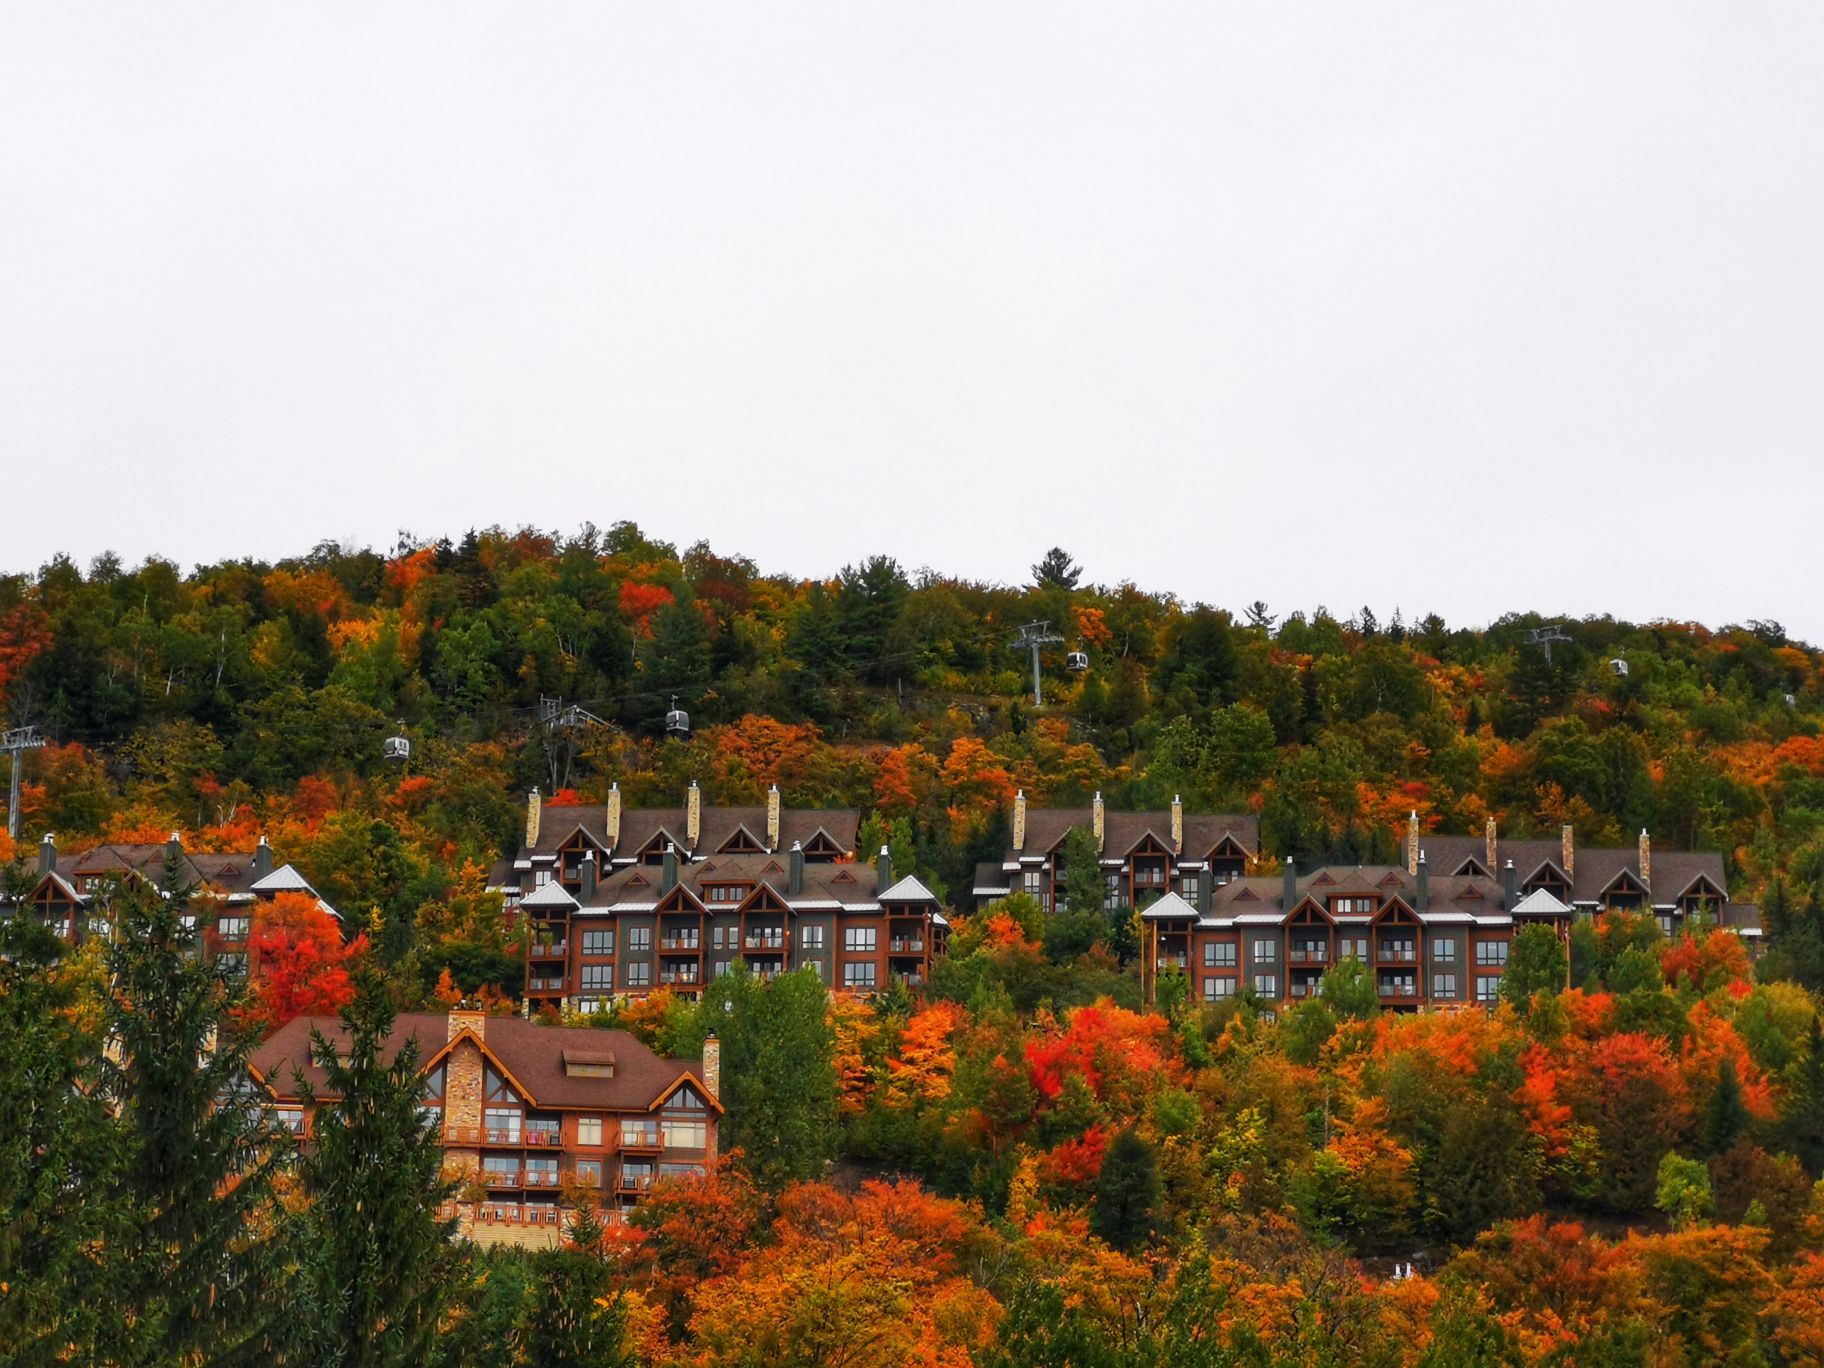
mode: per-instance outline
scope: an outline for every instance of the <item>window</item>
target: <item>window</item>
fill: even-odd
[[[1453,973],[1434,973],[1432,980],[1432,994],[1434,998],[1445,999],[1457,997],[1457,976]]]
[[[542,868],[535,871],[534,876],[534,882],[535,888],[542,888],[551,882],[553,875],[553,871],[547,868]]]
[[[573,1171],[573,1181],[577,1186],[588,1189],[598,1188],[602,1185],[603,1165],[600,1160],[580,1160],[575,1163]]]
[[[620,1144],[622,1148],[635,1147],[651,1147],[659,1144],[659,1131],[657,1125],[642,1119],[622,1119],[620,1126]]]
[[[717,950],[738,948],[738,928],[717,926],[712,928],[712,948]]]
[[[244,978],[247,971],[247,955],[243,952],[220,952],[215,961],[217,972],[224,978]]]
[[[852,990],[871,989],[876,986],[876,964],[870,961],[844,964],[843,969],[843,982],[845,987]]]
[[[517,1108],[510,1109],[490,1107],[484,1112],[484,1128],[489,1142],[514,1144],[519,1142],[521,1134],[522,1114]]]
[[[652,943],[652,931],[650,927],[629,927],[628,932],[627,943],[630,951],[637,952],[650,952]]]
[[[1476,998],[1479,1003],[1492,1003],[1497,999],[1500,981],[1499,976],[1482,975],[1476,978]]]
[[[1203,949],[1203,962],[1205,967],[1236,967],[1238,946],[1231,942],[1205,942]]]
[[[588,1146],[600,1146],[603,1142],[603,1125],[601,1117],[580,1117],[577,1123],[577,1144]]]
[[[484,1176],[489,1186],[517,1186],[519,1182],[519,1162],[516,1156],[496,1155],[484,1156],[483,1164]]]
[[[227,941],[243,941],[247,939],[249,932],[250,918],[243,916],[225,916],[218,920],[217,931],[220,938]]]
[[[739,885],[714,885],[707,888],[707,902],[728,904],[738,903],[742,900],[745,890]]]
[[[525,1161],[525,1184],[529,1187],[542,1187],[553,1188],[557,1185],[559,1161],[555,1156],[528,1156]]]
[[[583,991],[597,991],[604,992],[613,991],[613,965],[582,965],[579,971],[580,987]]]
[[[1187,872],[1182,877],[1181,883],[1182,889],[1181,895],[1186,901],[1195,903],[1199,895],[1200,875],[1194,872]]]
[[[1456,941],[1452,939],[1443,939],[1432,942],[1432,956],[1435,962],[1444,963],[1454,963],[1456,959]]]
[[[1237,989],[1237,980],[1232,977],[1207,977],[1203,984],[1203,994],[1206,1001],[1215,1001],[1235,996]]]
[[[628,987],[646,987],[651,985],[651,964],[641,962],[627,964],[623,983]]]
[[[1253,979],[1253,986],[1256,993],[1264,998],[1275,999],[1279,996],[1277,982],[1277,976],[1273,974],[1256,974]]]
[[[1338,915],[1370,915],[1375,911],[1376,901],[1373,897],[1344,897],[1333,899],[1330,904],[1332,913]]]
[[[611,930],[586,930],[581,933],[581,953],[585,956],[607,956],[615,953],[615,931]]]
[[[1251,956],[1256,963],[1276,963],[1278,958],[1278,944],[1275,939],[1267,938],[1257,938],[1252,942]]]
[[[716,978],[728,973],[730,969],[730,961],[726,959],[713,961],[711,967],[711,977]]]
[[[825,928],[820,925],[810,925],[799,928],[799,944],[802,949],[809,950],[822,951],[825,947]]]
[[[1022,876],[1022,890],[1037,899],[1040,895],[1042,880],[1042,871],[1035,869],[1027,869]]]
[[[877,929],[873,927],[851,927],[844,930],[844,951],[857,952],[871,953],[877,950]]]
[[[602,1000],[592,997],[579,997],[575,1004],[577,1012],[583,1015],[593,1015],[603,1009]]]
[[[1124,904],[1121,895],[1121,880],[1118,872],[1107,872],[1104,877],[1105,886],[1104,905],[1105,911],[1115,912]]]
[[[275,1123],[281,1128],[294,1135],[302,1135],[304,1130],[304,1114],[302,1109],[297,1107],[279,1107],[273,1113]]]
[[[1508,943],[1504,941],[1483,941],[1476,945],[1476,962],[1478,966],[1505,966],[1508,955]]]
[[[1656,913],[1656,920],[1663,936],[1670,937],[1674,934],[1674,918],[1671,913]]]
[[[1366,937],[1351,937],[1346,936],[1338,938],[1337,944],[1338,960],[1353,959],[1366,962],[1368,956],[1368,942]]]

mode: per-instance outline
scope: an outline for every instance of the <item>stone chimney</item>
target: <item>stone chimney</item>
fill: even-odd
[[[1015,852],[1023,851],[1025,839],[1026,817],[1026,800],[1022,789],[1016,792],[1013,816],[1012,843]]]
[[[1420,851],[1417,855],[1414,872],[1416,876],[1416,910],[1422,913],[1428,910],[1429,902],[1429,869],[1424,852]]]
[[[1647,829],[1643,827],[1638,837],[1638,858],[1641,881],[1651,890],[1651,861],[1650,838]]]
[[[58,853],[53,834],[47,831],[40,842],[38,870],[40,874],[48,874],[56,872]]]
[[[1105,806],[1102,794],[1098,790],[1094,796],[1092,807],[1092,828],[1098,855],[1102,854],[1105,843]]]
[[[701,829],[701,792],[697,782],[693,779],[687,794],[686,834],[688,849],[694,853],[700,845]]]
[[[659,892],[661,897],[670,892],[677,886],[679,878],[679,859],[676,844],[668,842],[662,861],[661,879]]]
[[[1518,892],[1517,871],[1512,860],[1510,858],[1501,869],[1501,877],[1505,895],[1504,910],[1511,914],[1519,899]]]
[[[893,883],[893,872],[891,855],[889,845],[882,844],[877,859],[877,898],[891,888]]]
[[[1289,855],[1284,861],[1282,867],[1282,912],[1290,913],[1297,900],[1297,879],[1295,862]]]
[[[1419,848],[1420,830],[1416,809],[1409,812],[1409,818],[1406,841],[1406,857],[1408,872],[1416,876],[1421,855]]]
[[[766,805],[766,841],[768,853],[778,851],[780,841],[782,814],[782,803],[780,791],[776,783],[769,787]]]
[[[702,1055],[702,1080],[712,1098],[719,1098],[720,1070],[720,1058],[719,1041],[714,1031],[710,1031],[704,1041]]]
[[[266,838],[262,833],[253,856],[252,869],[254,881],[257,882],[271,874],[274,867],[274,854]]]
[[[593,852],[585,852],[580,865],[581,883],[579,901],[584,905],[592,901],[597,891],[598,873],[596,858]]]
[[[619,847],[622,815],[622,796],[615,781],[611,786],[606,798],[605,819],[605,837],[608,850],[611,854]]]
[[[1171,806],[1171,836],[1174,855],[1183,855],[1183,807],[1180,795],[1175,794]]]
[[[525,845],[531,847],[537,844],[540,832],[542,802],[539,789],[535,787],[529,792],[525,828]]]
[[[803,894],[805,859],[802,843],[794,840],[788,859],[788,897],[795,898]]]
[[[1574,841],[1574,828],[1572,824],[1566,822],[1562,827],[1561,835],[1562,849],[1562,864],[1564,872],[1568,877],[1574,878],[1575,871],[1574,866],[1575,850]]]
[[[1492,875],[1497,871],[1497,826],[1494,817],[1490,815],[1485,822],[1485,866]]]
[[[481,1039],[485,1039],[486,1023],[487,1017],[485,1011],[475,1007],[471,1007],[466,1000],[448,1013],[446,1040],[454,1039],[465,1029]]]

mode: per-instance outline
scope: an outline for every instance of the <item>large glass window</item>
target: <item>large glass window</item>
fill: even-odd
[[[1275,963],[1278,958],[1278,944],[1276,940],[1269,938],[1258,938],[1253,941],[1251,953],[1255,963]]]
[[[877,949],[877,929],[873,927],[851,927],[844,930],[844,951],[872,953]]]
[[[818,925],[807,925],[800,928],[798,934],[799,944],[802,949],[821,951],[825,946],[825,927]]]
[[[1236,967],[1238,946],[1232,942],[1206,942],[1203,947],[1203,962],[1206,967]]]
[[[600,930],[584,930],[581,935],[581,953],[585,956],[607,956],[615,953],[615,932],[610,928]]]
[[[579,968],[579,978],[580,988],[586,992],[610,992],[613,987],[613,966],[605,964],[585,964]]]
[[[1508,941],[1483,941],[1476,945],[1476,963],[1480,966],[1505,966],[1508,955]]]
[[[587,1146],[600,1146],[603,1142],[603,1125],[601,1117],[580,1117],[577,1123],[577,1144]]]
[[[630,951],[637,952],[643,952],[650,951],[652,943],[652,929],[648,927],[629,927],[628,932],[627,943]]]
[[[1256,974],[1253,979],[1254,990],[1259,996],[1270,999],[1277,999],[1279,995],[1277,980],[1277,976],[1273,974]]]
[[[642,962],[630,963],[626,966],[624,982],[627,987],[645,987],[651,984],[651,967],[649,963]]]
[[[852,990],[871,989],[876,986],[876,975],[877,965],[871,961],[851,963],[843,965],[843,982],[845,987]]]

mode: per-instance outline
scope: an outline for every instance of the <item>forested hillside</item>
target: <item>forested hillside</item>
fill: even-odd
[[[401,546],[391,556],[326,543],[300,559],[180,569],[161,560],[130,569],[104,557],[85,571],[65,560],[0,581],[0,688],[13,723],[35,723],[57,744],[29,758],[24,831],[75,839],[183,830],[203,846],[267,829],[281,849],[357,903],[386,907],[439,892],[464,860],[489,861],[512,843],[526,789],[595,796],[614,778],[633,803],[672,803],[694,777],[712,801],[752,801],[777,781],[791,804],[849,804],[912,820],[925,869],[952,887],[1016,787],[1040,803],[1082,802],[1100,789],[1114,806],[1258,807],[1268,852],[1312,859],[1387,856],[1409,809],[1431,830],[1477,833],[1491,813],[1509,835],[1548,834],[1573,821],[1584,844],[1627,844],[1643,826],[1665,845],[1725,850],[1737,897],[1762,898],[1779,875],[1811,890],[1824,872],[1824,682],[1819,653],[1767,622],[1711,628],[1687,623],[1566,622],[1550,649],[1528,642],[1541,617],[1517,614],[1480,629],[1368,606],[1337,613],[1255,603],[1240,615],[1130,584],[1101,586],[1054,550],[1020,588],[973,584],[877,559],[814,583],[788,580],[699,544],[681,553],[623,524],[562,539],[528,530]],[[1042,619],[1064,642],[1046,647],[1043,707],[1033,708],[1019,626]],[[541,697],[578,705],[605,725],[541,726]],[[664,738],[663,718],[674,695],[696,728],[688,742]],[[410,765],[388,766],[381,743],[399,731],[415,744]],[[374,850],[370,817],[396,825],[399,849]],[[1064,650],[1082,649],[1090,668],[1067,671]]]

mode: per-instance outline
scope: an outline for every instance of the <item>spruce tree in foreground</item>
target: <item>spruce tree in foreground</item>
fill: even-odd
[[[61,943],[33,919],[0,918],[0,1097],[7,1099],[0,1111],[0,1290],[0,1356],[13,1365],[68,1363],[70,1345],[93,1345],[105,1336],[102,1320],[111,1310],[99,1254],[122,1235],[117,1136],[95,1088],[94,1061],[100,1053],[98,1036],[76,1019],[74,993],[59,966]]]
[[[587,1365],[591,1368],[634,1368],[639,1361],[628,1345],[628,1316],[625,1296],[616,1289],[613,1271],[601,1248],[604,1231],[594,1211],[581,1209],[568,1228],[568,1246],[539,1252],[533,1261],[535,1279],[530,1314],[524,1336],[524,1362],[541,1365]]]
[[[395,1010],[378,971],[365,968],[357,974],[357,996],[344,1011],[337,1040],[313,1032],[312,1057],[325,1076],[319,1092],[303,1087],[307,1103],[315,1102],[311,1143],[300,1166],[304,1192],[310,1200],[311,1271],[318,1300],[321,1363],[339,1365],[414,1365],[427,1362],[439,1318],[459,1278],[460,1254],[451,1241],[455,1226],[438,1211],[455,1187],[443,1177],[440,1137],[421,1117],[423,1048],[414,1036],[392,1050]]]
[[[1091,1214],[1091,1228],[1117,1250],[1130,1251],[1144,1244],[1154,1231],[1154,1213],[1161,1196],[1161,1184],[1152,1145],[1131,1128],[1122,1132],[1108,1147],[1097,1182],[1095,1199]]]
[[[170,862],[162,892],[134,879],[120,883],[104,897],[117,925],[107,958],[111,978],[105,1012],[110,1050],[101,1064],[103,1096],[116,1107],[122,1155],[120,1194],[127,1205],[128,1227],[105,1252],[110,1276],[96,1294],[109,1298],[118,1313],[117,1333],[103,1341],[97,1360],[135,1364],[220,1363],[284,1360],[284,1337],[299,1315],[293,1280],[284,1276],[285,1218],[274,1195],[273,1176],[286,1151],[245,1074],[245,1044],[225,1034],[234,997],[202,953],[179,867]]]

